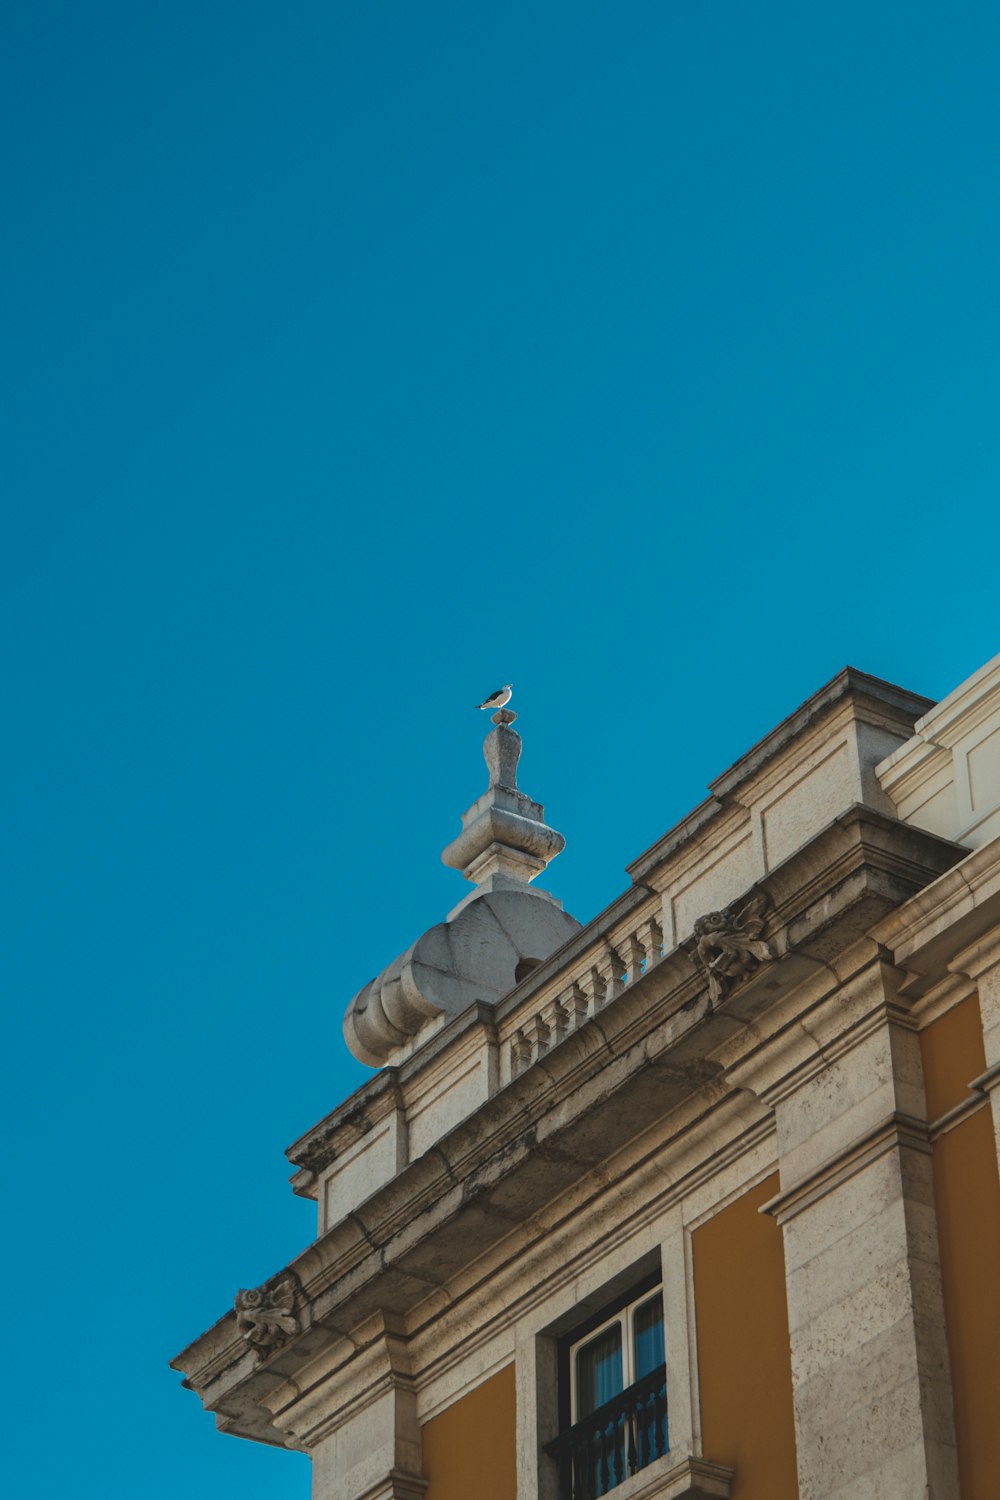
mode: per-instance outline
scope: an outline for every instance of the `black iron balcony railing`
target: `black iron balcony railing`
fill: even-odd
[[[546,1445],[545,1452],[555,1459],[559,1467],[561,1500],[595,1500],[668,1451],[668,1437],[665,1366],[660,1366]]]

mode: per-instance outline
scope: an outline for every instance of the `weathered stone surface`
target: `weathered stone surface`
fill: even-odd
[[[429,1020],[439,1015],[456,1017],[479,1001],[494,1004],[516,986],[519,965],[540,963],[578,931],[580,924],[557,905],[526,888],[522,890],[496,890],[477,897],[450,921],[436,925],[352,1000],[344,1022],[345,1037],[352,1052],[362,1061],[376,1067],[387,1059]]]
[[[930,1144],[917,1035],[925,1010],[980,983],[990,1067],[1000,1065],[1000,963],[989,935],[1000,914],[1000,845],[968,850],[898,817],[874,770],[928,705],[848,671],[713,786],[713,799],[633,866],[636,884],[586,928],[558,928],[556,903],[527,887],[528,864],[542,849],[497,842],[542,811],[513,789],[512,741],[494,740],[490,793],[469,811],[462,855],[480,890],[373,982],[381,1010],[379,1048],[401,1037],[390,1067],[292,1147],[296,1189],[321,1201],[320,1237],[264,1290],[296,1276],[303,1296],[263,1360],[232,1311],[175,1361],[224,1430],[312,1453],[317,1500],[421,1500],[420,1426],[503,1363],[515,1363],[519,1500],[555,1500],[555,1476],[543,1449],[559,1423],[556,1341],[656,1269],[663,1275],[672,1451],[617,1489],[618,1500],[706,1500],[729,1493],[729,1474],[702,1452],[691,1234],[740,1194],[780,1172],[780,1190],[769,1205],[783,1233],[801,1500],[958,1500],[951,1379],[944,1323]],[[762,951],[735,952],[712,1005],[703,939],[740,927],[758,894],[768,902],[750,913]],[[733,921],[696,933],[698,917],[731,906]],[[1000,1095],[988,1070],[976,1090]]]
[[[516,771],[522,740],[507,721],[514,716],[501,710],[498,726],[488,736],[483,749],[490,774],[489,788],[463,816],[463,831],[441,856],[445,863],[461,870],[477,889],[442,922],[429,930],[353,998],[344,1017],[344,1037],[354,1055],[372,1067],[396,1060],[403,1050],[435,1018],[459,1016],[477,1002],[496,1003],[581,928],[548,893],[532,889],[530,883],[564,847],[564,838],[544,823],[544,809],[516,788]]]

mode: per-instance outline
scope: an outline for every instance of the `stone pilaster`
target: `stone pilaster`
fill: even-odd
[[[421,1472],[421,1435],[417,1419],[416,1394],[405,1336],[390,1320],[378,1314],[359,1330],[362,1346],[339,1341],[302,1373],[302,1379],[276,1386],[265,1400],[276,1426],[290,1435],[289,1445],[310,1453],[313,1463],[313,1500],[420,1500],[427,1483]]]
[[[559,1500],[559,1487],[556,1465],[543,1455],[542,1436],[554,1434],[559,1427],[558,1402],[557,1339],[525,1329],[519,1331],[515,1355],[517,1470],[517,1500]]]
[[[730,1074],[775,1108],[782,1192],[766,1206],[783,1228],[800,1492],[800,1500],[959,1500],[958,1473],[930,1156],[917,1035],[905,1010],[894,1003],[895,972],[876,961],[848,982],[796,1028],[795,1041],[737,1065]]]
[[[663,1227],[661,1243],[661,1261],[663,1269],[663,1288],[669,1443],[670,1452],[678,1458],[688,1455],[702,1456],[697,1410],[692,1308],[690,1300],[693,1283],[690,1248],[690,1236],[684,1224],[681,1206],[677,1204],[669,1213]]]

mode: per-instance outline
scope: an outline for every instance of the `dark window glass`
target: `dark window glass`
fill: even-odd
[[[665,1356],[662,1299],[658,1292],[634,1312],[633,1325],[635,1380],[639,1380],[665,1363]]]
[[[585,1417],[623,1390],[623,1367],[620,1324],[614,1324],[577,1351],[577,1421]]]

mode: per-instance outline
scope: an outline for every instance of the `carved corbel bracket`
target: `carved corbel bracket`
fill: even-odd
[[[722,910],[707,913],[695,920],[692,959],[708,978],[710,1005],[714,1007],[747,979],[763,963],[773,961],[777,956],[773,947],[761,937],[768,900],[767,892],[757,891],[748,898],[733,903]]]
[[[237,1329],[245,1342],[263,1361],[302,1330],[301,1311],[304,1298],[297,1275],[288,1271],[255,1289],[242,1289],[237,1292],[235,1303]]]

